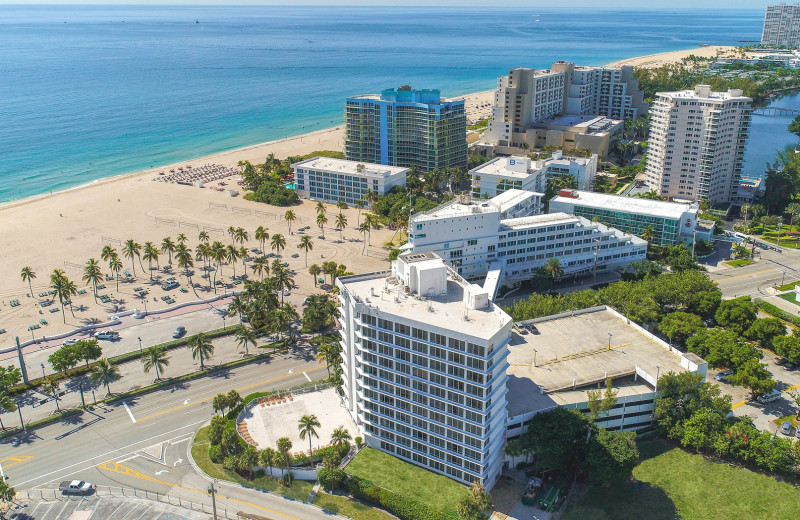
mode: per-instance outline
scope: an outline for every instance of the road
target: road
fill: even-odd
[[[326,376],[325,367],[307,354],[289,354],[235,369],[134,398],[112,406],[102,407],[20,436],[0,441],[0,461],[16,490],[51,489],[62,480],[78,478],[101,485],[120,486],[170,494],[197,501],[209,500],[205,491],[209,483],[189,465],[187,453],[193,433],[212,416],[211,397],[234,388],[243,396],[254,391],[287,388],[313,380],[318,381]],[[286,518],[331,518],[319,511],[276,496],[223,484],[218,506],[232,510],[242,510]]]

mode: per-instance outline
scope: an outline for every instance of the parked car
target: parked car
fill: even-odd
[[[537,327],[533,324],[527,324],[526,327],[528,331],[534,334],[538,334],[539,332]]]
[[[780,399],[781,394],[779,390],[776,389],[768,394],[763,394],[757,397],[757,402],[764,404],[772,402]]]
[[[787,422],[783,422],[780,431],[782,434],[787,435],[787,436],[792,434],[792,425],[790,422],[786,421]]]
[[[183,337],[186,333],[186,328],[183,326],[178,326],[174,332],[173,331],[172,337],[176,339]]]
[[[110,330],[106,330],[95,334],[95,339],[101,340],[105,340],[114,341],[120,338],[119,334],[115,331]]]
[[[776,365],[780,366],[784,365],[789,361],[784,357],[775,357],[773,361]]]
[[[178,287],[179,283],[175,280],[167,282],[161,286],[163,290],[167,291]]]
[[[62,342],[62,346],[66,346],[75,344],[78,340],[75,338],[68,338]]]
[[[717,381],[725,381],[727,377],[728,376],[732,374],[734,372],[731,370],[723,370],[713,377]]]
[[[70,481],[64,481],[59,485],[59,489],[63,494],[86,495],[91,494],[95,488],[93,484],[80,480],[74,480]]]
[[[787,363],[783,365],[783,369],[787,371],[791,371],[795,370],[798,366],[798,365],[792,362],[787,362]]]

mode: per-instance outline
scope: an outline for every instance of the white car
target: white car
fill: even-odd
[[[79,341],[75,338],[68,338],[62,342],[62,346],[65,346],[72,345],[78,342]]]
[[[733,374],[733,370],[725,370],[718,373],[718,374],[714,376],[714,379],[721,382],[726,380],[727,376]]]
[[[113,341],[120,338],[119,334],[115,331],[109,330],[105,330],[107,331],[102,331],[94,335],[95,339],[102,340],[106,340]]]

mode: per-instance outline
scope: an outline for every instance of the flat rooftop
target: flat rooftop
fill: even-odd
[[[586,401],[585,390],[594,388],[608,377],[623,379],[635,373],[637,367],[652,375],[686,371],[681,365],[681,358],[607,308],[601,309],[571,316],[536,322],[538,333],[519,334],[514,330],[509,346],[508,367],[508,412],[511,417],[552,405],[574,404]],[[629,393],[644,393],[648,387],[641,380],[627,383]],[[544,394],[538,388],[543,386]]]
[[[573,197],[558,195],[550,201],[620,211],[628,213],[647,215],[676,219],[680,219],[684,213],[697,208],[688,204],[652,200],[641,198],[607,194],[576,190],[572,190]]]
[[[370,163],[325,157],[316,157],[292,164],[292,168],[306,168],[359,176],[380,176],[385,177],[397,174],[408,172],[410,168],[392,166]]]
[[[510,189],[486,201],[490,204],[494,206],[502,212],[528,199],[535,197],[544,197],[544,194],[530,191],[515,189]]]
[[[700,100],[717,101],[735,101],[752,102],[751,98],[741,95],[733,95],[729,92],[716,92],[712,91],[707,93],[699,93],[695,90],[681,90],[683,91],[665,92],[657,92],[655,96],[664,96],[672,98]]]
[[[530,162],[530,168],[537,168],[537,161],[532,161],[526,156],[511,156],[509,157],[497,157],[486,163],[470,171],[470,173],[478,175],[500,175],[507,177],[515,178],[521,180],[527,179],[531,175],[526,168],[524,171],[516,171],[509,168],[509,160],[520,161],[520,165],[524,161]]]
[[[466,197],[462,199],[457,197],[430,210],[413,215],[410,221],[412,223],[455,217],[494,213],[499,215],[500,209],[488,201],[473,201]]]
[[[577,222],[581,218],[562,212],[557,213],[552,213],[507,219],[502,220],[502,226],[507,229],[515,229],[521,227],[525,227],[536,224],[547,225],[553,225],[571,222]]]
[[[396,278],[388,271],[380,273],[373,273],[336,278],[350,294],[369,307],[390,315],[402,317],[421,322],[434,324],[440,327],[446,327],[477,338],[489,339],[501,328],[511,321],[510,317],[498,307],[490,302],[486,308],[468,310],[463,300],[465,287],[469,284],[462,279],[456,279],[451,271],[448,275],[447,284],[447,293],[442,295],[421,297],[415,294],[406,294]],[[464,319],[466,313],[468,320]]]

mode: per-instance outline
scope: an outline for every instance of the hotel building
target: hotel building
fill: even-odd
[[[559,195],[550,200],[549,211],[566,213],[601,222],[627,233],[640,236],[647,226],[651,226],[653,231],[652,243],[660,245],[675,245],[681,243],[692,244],[694,240],[710,240],[713,233],[714,223],[699,219],[699,206],[695,204],[669,202],[575,190],[562,190]]]
[[[413,215],[409,221],[408,244],[402,247],[414,253],[434,252],[441,257],[464,278],[473,281],[485,280],[484,285],[492,299],[500,285],[513,285],[533,277],[537,268],[544,266],[550,258],[558,258],[565,275],[577,276],[626,266],[629,262],[645,260],[647,244],[644,240],[582,217],[560,213],[507,217],[498,200],[474,201],[462,196],[429,211]],[[510,190],[498,197],[511,197],[525,192]],[[531,193],[531,197],[540,197],[535,193]]]
[[[466,118],[464,100],[442,99],[438,90],[407,90],[402,88],[385,90],[379,95],[371,94],[352,97],[346,100],[345,117],[345,153],[348,160],[403,167],[416,166],[421,172],[449,167],[467,167]]]
[[[761,45],[768,45],[781,47],[794,48],[800,47],[800,4],[788,4],[783,3],[776,5],[770,5],[766,7],[762,36],[761,41]]]
[[[708,200],[712,203],[727,203],[737,196],[752,110],[752,99],[744,96],[741,90],[733,89],[723,92],[712,92],[711,87],[706,85],[697,85],[694,90],[658,93],[651,109],[650,135],[646,166],[646,181],[649,187],[657,191],[661,197],[690,201]]]
[[[299,196],[303,198],[333,203],[342,201],[352,206],[361,200],[368,204],[363,195],[369,190],[379,195],[384,195],[395,186],[405,186],[408,168],[389,166],[324,157],[317,157],[292,164],[295,177],[295,189]]]
[[[579,189],[586,190],[591,189],[592,183],[597,171],[598,158],[596,154],[588,158],[567,157],[560,151],[556,151],[548,158],[541,160],[533,160],[526,156],[516,155],[509,157],[498,157],[470,171],[472,183],[472,196],[477,199],[493,197],[502,193],[509,189],[517,189],[542,193],[546,190],[548,180],[554,177],[568,176],[574,179]]]

